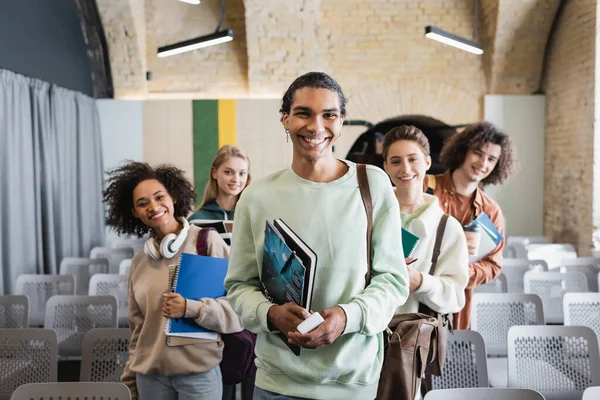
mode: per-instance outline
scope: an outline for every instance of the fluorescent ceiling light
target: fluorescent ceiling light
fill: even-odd
[[[197,5],[200,4],[200,0],[178,0],[186,3]]]
[[[212,34],[192,39],[158,48],[158,57],[165,57],[193,50],[227,42],[232,41],[234,37],[233,30],[227,29]]]
[[[427,26],[425,29],[425,36],[429,38],[454,47],[467,51],[471,53],[479,55],[483,54],[483,48],[479,44],[475,42],[453,34],[432,26]]]

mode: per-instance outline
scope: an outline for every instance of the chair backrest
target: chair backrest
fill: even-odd
[[[536,271],[540,272],[548,270],[547,263],[543,260],[530,260],[526,258],[516,258],[512,259],[503,259],[502,268],[502,274],[505,275],[507,282],[507,293],[524,293],[523,276],[528,271]]]
[[[4,295],[0,297],[0,329],[15,328],[27,328],[29,325],[29,310],[27,297],[23,295]]]
[[[442,377],[432,376],[432,389],[468,388],[471,387],[488,387],[488,380],[485,345],[482,337],[478,332],[467,330],[457,330],[448,335],[447,351]]]
[[[560,267],[562,261],[564,260],[577,258],[577,254],[575,248],[570,244],[525,244],[526,254],[526,258],[533,259],[541,259],[547,262],[549,270]]]
[[[564,324],[568,326],[586,326],[593,330],[600,340],[600,293],[566,293],[563,298],[564,318]]]
[[[135,237],[121,238],[121,237],[116,239],[112,242],[110,247],[115,248],[131,247],[134,251],[134,254],[143,249],[147,238],[139,238]]]
[[[597,387],[590,387],[585,390],[583,394],[582,400],[596,400],[600,399],[600,386],[595,386]]]
[[[47,302],[50,297],[57,295],[73,295],[76,289],[75,278],[71,275],[47,275],[25,274],[19,276],[16,281],[15,294],[24,295],[28,298],[29,310],[29,322],[30,326],[42,326],[44,322]]]
[[[36,383],[26,384],[18,388],[14,393],[10,400],[22,400],[26,399],[45,400],[67,399],[90,400],[96,400],[100,399],[111,400],[131,400],[131,394],[127,386],[121,383],[95,382],[61,382],[59,383],[50,383],[42,384]]]
[[[586,276],[589,292],[598,292],[598,282],[597,277],[600,272],[600,259],[589,257],[580,257],[582,258],[569,259],[561,261],[560,272],[581,272]]]
[[[85,382],[119,382],[129,355],[128,351],[131,334],[131,330],[124,328],[117,329],[107,328],[97,328],[91,330],[86,333],[83,340],[80,381]]]
[[[57,333],[59,348],[59,355],[67,357],[72,356],[80,356],[84,335],[92,328],[117,328],[117,300],[115,296],[87,296],[73,295],[71,296],[53,296],[48,301],[44,327],[48,329],[54,329]]]
[[[530,271],[525,273],[524,278],[524,287],[525,293],[534,294],[538,295],[541,299],[543,304],[545,319],[547,323],[563,323],[564,319],[563,314],[563,297],[566,292],[587,292],[588,288],[586,277],[582,273],[576,272],[569,272],[565,273],[555,272],[538,272]]]
[[[90,258],[104,258],[109,260],[109,273],[118,273],[119,267],[120,262],[125,259],[129,259],[133,258],[134,252],[133,248],[129,247],[112,248],[110,247],[95,247],[91,249]]]
[[[507,278],[502,273],[499,275],[489,283],[475,287],[474,293],[507,293]]]
[[[544,236],[508,236],[506,242],[506,244],[510,245],[515,243],[528,244],[548,244],[549,242],[548,238]]]
[[[43,329],[26,329],[0,329],[0,400],[5,400],[11,398],[11,394],[21,385],[32,382],[57,382],[57,337],[55,331]]]
[[[585,389],[590,386],[600,385],[600,356],[598,352],[598,342],[596,336],[590,328],[579,326],[513,326],[508,333],[508,386],[538,390],[549,400],[553,399],[568,400],[580,400]]]
[[[89,288],[89,296],[101,296],[112,295],[117,298],[118,306],[118,320],[119,326],[128,326],[128,276],[116,274],[96,274],[90,279]]]
[[[542,301],[537,295],[512,293],[498,294],[476,293],[472,297],[471,320],[471,328],[480,333],[484,340],[488,355],[501,356],[507,356],[507,334],[510,327],[517,325],[544,325],[544,319]]]
[[[66,257],[60,262],[59,275],[71,275],[75,276],[76,284],[76,294],[85,295],[88,293],[88,286],[90,278],[95,274],[100,273],[108,273],[109,267],[109,262],[107,259],[95,258]]]
[[[528,389],[504,388],[467,388],[463,389],[451,389],[435,390],[430,392],[425,396],[424,400],[510,400],[545,400],[543,395],[536,391]]]
[[[119,265],[119,271],[118,273],[122,275],[127,275],[128,277],[129,273],[132,259],[125,259],[121,261]]]

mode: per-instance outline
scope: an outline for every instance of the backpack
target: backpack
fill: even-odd
[[[441,375],[445,359],[447,338],[447,328],[451,328],[451,323],[447,315],[442,315],[430,309],[421,302],[418,313],[395,314],[384,333],[384,361],[380,376],[377,396],[377,400],[398,399],[414,399],[421,385],[423,377],[433,375]],[[368,266],[365,280],[368,287],[371,280],[371,272],[372,202],[368,182],[365,164],[357,165],[357,173],[360,192],[367,215],[367,246]],[[437,232],[432,259],[430,274],[434,271],[439,255],[448,215],[444,214],[440,220]],[[428,390],[426,384],[422,394]]]
[[[254,363],[255,357],[254,351],[256,340],[256,335],[245,329],[243,331],[230,334],[221,334],[224,346],[223,356],[220,365],[222,376],[222,381],[224,385],[233,385],[241,382],[246,378],[253,374],[256,368]],[[211,230],[216,230],[213,228],[204,228],[199,231],[196,248],[198,255],[208,255],[208,235]]]

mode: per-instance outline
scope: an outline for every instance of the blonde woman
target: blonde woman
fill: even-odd
[[[213,161],[210,172],[209,179],[205,188],[203,200],[188,219],[193,220],[201,219],[206,220],[233,220],[235,207],[241,193],[251,181],[250,170],[250,161],[246,154],[240,148],[229,145],[225,145],[220,148]]]

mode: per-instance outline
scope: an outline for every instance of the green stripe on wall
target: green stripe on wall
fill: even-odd
[[[218,149],[219,140],[218,129],[218,100],[193,100],[193,135],[194,157],[194,181],[197,198],[197,203],[201,202],[204,193],[204,189],[207,182],[212,161]]]

